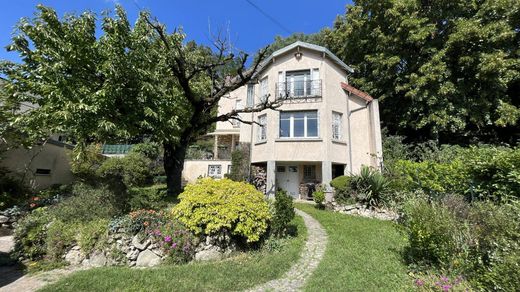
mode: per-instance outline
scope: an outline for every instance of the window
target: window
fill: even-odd
[[[242,100],[238,99],[235,101],[235,105],[234,110],[241,110],[243,109]],[[234,128],[239,128],[240,126],[240,124],[238,120],[234,119],[230,119],[230,121]],[[238,117],[240,117],[239,114]]]
[[[297,166],[288,166],[288,172],[292,172],[294,173],[298,172],[298,170]]]
[[[259,115],[258,120],[259,125],[258,130],[258,141],[265,141],[267,138],[267,118],[266,114],[264,114],[260,116]]]
[[[277,166],[277,172],[285,172],[286,168],[285,166]]]
[[[260,102],[265,102],[267,98],[269,92],[268,91],[268,78],[266,77],[260,81],[260,95],[259,93],[260,98]]]
[[[332,112],[332,139],[337,140],[341,140],[342,138],[342,114],[337,112]]]
[[[51,170],[49,169],[45,169],[37,168],[35,172],[36,175],[49,175],[51,174]]]
[[[297,112],[280,112],[280,130],[279,134],[280,138],[305,138],[318,137],[318,122],[317,111],[299,111]]]
[[[311,91],[311,75],[310,70],[306,70],[302,71],[297,71],[287,72],[286,75],[287,90],[289,91],[289,96],[296,97],[301,97],[305,96],[310,95]]]
[[[231,172],[231,167],[233,166],[229,165],[227,167],[227,173],[230,174]]]
[[[304,180],[316,180],[316,166],[314,165],[304,165],[304,172],[303,176]]]
[[[252,84],[248,84],[247,89],[247,94],[246,107],[253,107],[254,103],[254,85]]]
[[[220,178],[222,173],[222,166],[220,165],[209,165],[208,168],[208,176],[211,177],[216,178]]]

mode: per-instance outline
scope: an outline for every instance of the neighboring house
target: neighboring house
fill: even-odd
[[[272,196],[277,188],[283,189],[295,197],[306,197],[306,190],[302,187],[309,183],[322,183],[326,185],[336,176],[358,172],[363,164],[380,169],[382,162],[382,148],[378,104],[378,100],[348,84],[348,74],[354,71],[324,47],[302,42],[296,42],[275,52],[263,63],[253,82],[232,92],[219,102],[219,114],[227,113],[236,108],[253,107],[267,98],[271,100],[283,100],[283,105],[276,110],[267,110],[257,113],[240,114],[240,118],[245,121],[255,121],[253,125],[237,122],[218,122],[214,132],[207,134],[214,136],[215,142],[213,160],[186,160],[183,175],[186,180],[191,181],[200,176],[221,177],[230,170],[230,153],[239,145],[250,145],[250,163],[265,169],[267,175],[266,184],[266,192]]]
[[[23,180],[24,183],[34,189],[43,189],[58,184],[66,184],[72,182],[74,178],[70,168],[70,157],[69,152],[73,149],[72,145],[62,142],[59,136],[53,136],[43,143],[34,145],[29,149],[21,148],[10,150],[1,154],[0,161],[0,167],[6,168],[10,172],[12,176]]]

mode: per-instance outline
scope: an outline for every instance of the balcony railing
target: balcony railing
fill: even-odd
[[[322,97],[322,83],[320,78],[316,80],[304,80],[296,81],[280,82],[276,83],[276,99],[298,99],[303,98]]]

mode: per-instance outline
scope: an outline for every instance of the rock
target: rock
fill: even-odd
[[[218,247],[213,246],[209,248],[201,251],[200,251],[195,254],[195,260],[198,261],[204,261],[217,260],[222,259],[223,255],[224,254],[220,253]]]
[[[151,249],[152,253],[153,252],[160,257],[161,257],[161,258],[165,256],[163,251],[162,250],[158,248]]]
[[[132,261],[137,259],[139,255],[140,251],[136,249],[134,250],[133,250],[127,253],[126,256],[128,259]]]
[[[89,258],[89,266],[94,267],[101,267],[106,265],[107,263],[107,259],[103,252],[97,251],[96,251],[90,255]]]
[[[147,239],[143,242],[141,242],[141,240],[138,235],[135,235],[132,239],[131,244],[137,248],[137,249],[142,250],[146,249],[150,243],[150,240]]]
[[[80,250],[72,249],[65,255],[65,261],[71,265],[79,265],[85,258],[85,257]]]
[[[74,246],[70,249],[73,250],[80,250],[80,247],[76,245],[77,246]]]
[[[151,251],[149,250],[145,250],[140,253],[138,257],[137,256],[136,266],[141,267],[151,267],[160,264],[161,260],[161,258]]]
[[[0,216],[0,223],[3,223],[1,224],[9,222],[9,217],[1,215]]]

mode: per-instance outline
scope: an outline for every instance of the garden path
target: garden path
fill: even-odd
[[[8,263],[3,260],[0,264],[0,292],[4,292],[11,291],[15,292],[24,291],[35,291],[48,284],[56,281],[62,277],[78,270],[78,268],[58,269],[53,270],[32,275],[24,275],[23,268],[19,265]],[[13,236],[2,236],[0,239],[0,253],[5,259],[12,248],[13,248],[14,244]]]
[[[300,210],[296,209],[296,213],[303,218],[307,229],[307,240],[305,246],[297,263],[281,278],[273,280],[255,287],[247,291],[298,291],[302,289],[305,283],[317,267],[325,253],[328,240],[327,233],[318,221],[308,214]]]

